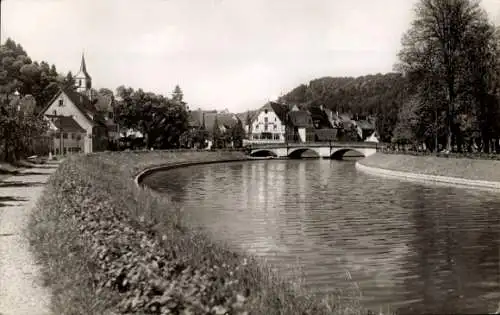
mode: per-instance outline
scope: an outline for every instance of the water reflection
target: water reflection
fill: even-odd
[[[353,163],[324,160],[291,161],[276,161],[245,162],[193,167],[154,174],[146,180],[148,184],[177,198],[183,203],[184,209],[190,216],[190,223],[204,227],[215,236],[284,266],[299,260],[303,267],[306,285],[320,294],[352,286],[352,281],[345,280],[347,271],[362,290],[366,305],[375,309],[390,304],[405,313],[481,313],[494,311],[500,298],[499,221],[500,198],[493,193],[438,186],[426,186],[366,175],[357,172]]]

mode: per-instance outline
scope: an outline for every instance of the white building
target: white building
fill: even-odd
[[[286,106],[271,102],[270,102],[263,106],[253,118],[250,126],[245,126],[249,136],[248,143],[280,143],[285,142],[285,138],[286,126],[283,120],[286,115]]]

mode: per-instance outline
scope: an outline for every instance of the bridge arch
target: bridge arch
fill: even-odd
[[[267,157],[271,156],[274,157],[278,157],[278,155],[274,150],[270,149],[256,149],[258,150],[253,150],[250,154],[250,156],[255,157]]]
[[[364,149],[356,148],[340,148],[338,149],[332,150],[330,157],[331,159],[342,160],[345,154],[346,153],[350,151],[354,152],[364,157],[368,156],[364,153]]]
[[[297,148],[289,149],[288,153],[288,157],[291,158],[301,158],[303,153],[308,152],[306,151],[312,152],[314,153],[316,157],[321,158],[321,154],[318,148],[312,147],[299,147]]]

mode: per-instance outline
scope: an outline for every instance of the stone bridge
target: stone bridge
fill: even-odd
[[[264,144],[252,144],[251,147],[250,156],[272,156],[280,158],[288,157],[289,158],[300,158],[305,151],[314,152],[317,157],[322,158],[341,159],[346,152],[350,151],[354,151],[365,157],[375,154],[377,151],[378,143],[368,142],[333,142],[329,143],[314,142],[304,143],[286,143]]]

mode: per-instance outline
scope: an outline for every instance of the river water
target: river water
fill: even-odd
[[[155,173],[147,178],[145,183],[155,189],[166,193],[182,204],[185,223],[203,227],[215,237],[264,258],[279,267],[284,273],[297,272],[290,264],[299,265],[304,285],[319,294],[333,293],[340,289],[360,288],[363,304],[374,310],[390,308],[405,313],[476,313],[495,312],[500,301],[500,194],[469,189],[419,184],[363,174],[355,169],[354,161],[316,160],[271,160],[267,161],[237,162],[195,166]]]

